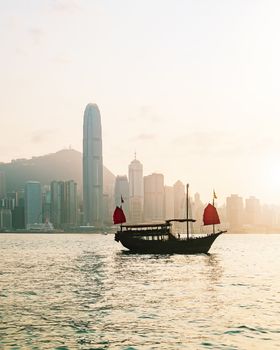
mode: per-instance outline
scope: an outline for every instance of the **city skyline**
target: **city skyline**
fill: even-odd
[[[199,188],[194,188],[190,182],[190,190],[191,196],[198,192],[202,197],[202,201],[205,203],[212,201],[213,190],[215,190],[217,197],[216,201],[220,207],[226,204],[226,198],[229,196],[234,195],[241,196],[245,200],[246,198],[255,197],[259,199],[263,205],[279,206],[279,204],[275,203],[266,202],[264,201],[253,193],[247,195],[243,193],[236,193],[228,191],[223,196],[213,188],[210,192],[206,194],[206,196],[201,193]],[[166,175],[161,172],[157,173],[164,175],[164,186],[168,187],[173,186],[178,182],[180,182],[185,186],[188,183],[183,184],[181,178],[179,178],[173,182],[166,182]],[[13,159],[12,162],[20,162],[25,160],[29,161],[38,157],[32,156],[31,158],[21,159]],[[119,174],[111,174],[115,176],[115,177],[120,176],[128,176],[129,171],[125,170]],[[54,154],[68,150],[75,151],[77,150],[72,149],[67,149],[59,150],[53,153]],[[143,177],[151,175],[157,172],[150,173],[143,171]],[[64,177],[59,180],[62,181],[70,181],[69,177]],[[39,155],[38,158],[53,155],[51,153],[44,155]],[[135,162],[135,158],[131,158],[131,163]],[[2,170],[0,171],[0,175],[6,172]],[[126,169],[128,165],[124,165],[124,169]],[[10,163],[1,163],[4,164],[11,164]],[[82,156],[82,152],[78,151],[80,152]],[[31,181],[33,179],[28,179]],[[144,168],[145,170],[145,165]],[[1,185],[0,188],[1,190]]]
[[[60,181],[54,180],[55,176],[51,176],[50,181],[39,177],[35,166],[36,158],[32,158],[31,163],[35,177],[30,172],[28,181],[23,184],[19,178],[15,184],[9,181],[5,184],[5,166],[1,169],[0,173],[2,180],[0,184],[0,230],[22,229],[26,228],[41,229],[47,225],[47,229],[53,228],[57,230],[71,230],[85,227],[84,215],[81,194],[77,192],[78,185],[75,181],[66,179],[71,177],[69,171],[62,176]],[[129,176],[125,175],[114,176],[114,185],[105,175],[104,190],[102,200],[104,207],[104,223],[107,227],[112,225],[112,214],[115,206],[122,206],[125,212],[128,223],[157,222],[173,218],[184,218],[186,214],[186,186],[179,180],[171,186],[166,185],[164,174],[154,173],[144,176],[142,163],[137,159],[135,157],[128,166]],[[244,198],[237,194],[231,194],[227,196],[224,203],[217,202],[216,191],[211,194],[215,195],[215,203],[223,223],[230,233],[278,232],[280,221],[280,206],[267,205],[254,196]],[[210,201],[201,200],[199,193],[194,189],[189,192],[190,206],[190,216],[196,219],[196,223],[191,225],[196,233],[202,230],[202,214],[205,207]],[[100,138],[91,127],[99,121],[92,117],[92,113],[85,113],[91,120],[90,127],[85,123],[87,133],[97,142]],[[78,151],[68,150],[63,152],[63,159],[68,166],[72,168],[71,156]],[[64,166],[54,158],[53,165],[48,167],[50,171]],[[20,160],[14,164],[22,164],[24,168],[28,167],[28,160]],[[95,113],[97,109],[97,105],[87,105],[86,112],[93,108]],[[44,163],[40,157],[40,165],[44,167]],[[99,149],[95,148],[95,159]],[[14,178],[11,171],[8,178]],[[6,184],[9,189],[6,193]],[[18,172],[22,172],[18,166]],[[96,173],[96,167],[92,170]],[[95,207],[99,204],[95,201]],[[82,169],[82,158],[80,164]]]
[[[145,164],[145,173],[164,172],[167,184],[174,183],[178,178],[198,189],[204,198],[216,187],[219,196],[225,198],[228,193],[238,193],[246,197],[253,194],[264,202],[280,204],[280,167],[277,162],[280,145],[278,133],[280,111],[278,85],[280,74],[279,64],[280,52],[276,43],[280,25],[278,19],[280,4],[275,0],[225,3],[215,0],[209,3],[198,1],[141,1],[112,3],[108,1],[31,1],[26,5],[19,1],[2,2],[0,6],[0,18],[3,28],[0,34],[2,48],[0,71],[2,79],[0,85],[2,100],[0,107],[1,122],[0,161],[7,162],[14,158],[28,158],[52,152],[70,146],[82,152],[81,119],[84,106],[90,101],[96,102],[102,111],[103,125],[103,160],[115,175],[124,173],[124,165],[129,163],[135,150]]]

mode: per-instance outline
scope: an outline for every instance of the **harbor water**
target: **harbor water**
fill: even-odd
[[[280,235],[265,234],[235,235],[224,234],[215,241],[208,255],[142,255],[128,253],[120,244],[115,242],[113,234],[0,234],[0,349],[55,349],[59,350],[76,349],[116,349],[120,350],[173,349],[280,349]]]

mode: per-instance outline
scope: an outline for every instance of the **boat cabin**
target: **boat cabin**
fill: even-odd
[[[172,226],[170,222],[167,222],[163,223],[144,224],[130,225],[122,225],[121,230],[117,232],[123,235],[128,235],[131,237],[136,237],[147,240],[160,240],[169,239],[173,237],[176,238],[172,235],[171,230],[171,226]]]
[[[185,220],[187,219],[170,219],[172,220],[167,220],[163,223],[142,224],[128,225],[122,225],[121,230],[117,232],[117,237],[127,235],[132,238],[132,237],[140,239],[149,240],[176,240],[178,235],[172,232],[172,222],[184,222],[189,221],[193,222],[196,220],[191,219]]]

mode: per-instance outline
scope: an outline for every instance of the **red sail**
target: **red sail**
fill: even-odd
[[[209,203],[205,209],[204,211],[203,218],[204,225],[209,225],[220,224],[220,220],[216,209],[214,206]]]
[[[121,224],[125,222],[126,222],[126,218],[124,213],[122,209],[123,208],[117,207],[116,208],[113,215],[113,220],[114,224]]]

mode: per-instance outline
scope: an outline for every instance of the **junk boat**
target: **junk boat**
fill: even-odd
[[[115,235],[115,240],[131,251],[137,253],[174,254],[172,253],[185,254],[191,254],[208,253],[208,252],[216,238],[227,231],[219,230],[215,233],[215,225],[220,224],[220,220],[214,204],[215,192],[213,196],[213,204],[208,204],[204,210],[203,219],[204,225],[212,225],[213,231],[212,233],[201,236],[190,236],[189,223],[197,221],[188,217],[189,213],[188,192],[189,185],[187,185],[186,215],[186,219],[173,219],[167,220],[163,223],[142,224],[132,225],[123,225],[126,221],[125,215],[122,209],[122,206],[116,208],[113,217],[114,224],[120,224],[120,230],[117,231]],[[172,232],[172,225],[177,222],[186,222],[187,233],[186,236],[182,234],[176,234]]]

